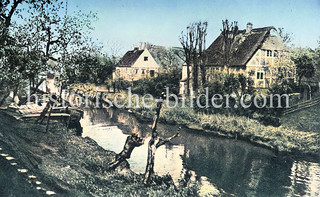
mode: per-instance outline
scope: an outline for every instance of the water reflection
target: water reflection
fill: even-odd
[[[183,170],[190,170],[198,177],[208,177],[209,182],[224,190],[237,196],[320,196],[320,164],[301,160],[297,161],[289,158],[278,158],[270,151],[257,147],[251,145],[245,142],[228,139],[218,138],[204,135],[192,130],[185,129],[180,132],[181,136],[173,140],[173,144],[168,144],[159,148],[156,153],[155,167],[155,171],[161,175],[169,173],[176,182],[179,179]],[[91,109],[84,112],[84,118],[81,122],[83,129],[83,136],[89,136],[98,142],[102,147],[117,152],[121,151],[127,136],[132,133],[136,133],[140,136],[145,138],[145,143],[133,151],[132,156],[129,160],[132,170],[138,173],[144,173],[147,156],[147,144],[151,129],[149,124],[138,122],[133,115],[115,110]],[[177,127],[170,125],[158,124],[158,133],[163,137],[168,137],[176,133]]]

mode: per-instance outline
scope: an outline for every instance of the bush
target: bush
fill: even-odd
[[[141,79],[133,82],[133,87],[132,92],[138,94],[142,95],[149,94],[153,95],[155,97],[160,97],[162,92],[165,92],[165,88],[168,87],[171,94],[172,93],[178,95],[179,91],[179,84],[180,80],[181,72],[180,70],[175,70],[169,73],[159,73],[157,77]]]
[[[237,74],[230,74],[230,75],[219,73],[215,73],[212,81],[208,82],[203,86],[208,89],[209,107],[201,108],[195,103],[196,108],[195,108],[197,112],[203,112],[207,114],[213,114],[217,113],[226,114],[230,114],[245,115],[252,114],[251,110],[245,109],[238,107],[239,108],[234,108],[235,105],[240,106],[239,104],[241,96],[245,94],[249,94],[253,95],[255,91],[253,87],[253,83],[251,79],[248,78],[241,74],[235,75]],[[223,104],[221,108],[214,108],[211,102],[211,98],[216,94],[223,95],[223,96],[230,95],[235,95],[237,98],[229,97],[229,103],[230,108],[226,108],[226,103]],[[205,107],[205,98],[201,96],[200,100],[200,104]],[[206,89],[200,90],[200,94],[206,94]],[[222,104],[216,102],[217,105]]]

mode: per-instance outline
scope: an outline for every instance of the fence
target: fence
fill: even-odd
[[[283,115],[286,115],[300,110],[312,107],[316,105],[320,104],[320,98],[319,96],[315,98],[310,100],[293,105],[288,109],[286,109],[283,113]]]

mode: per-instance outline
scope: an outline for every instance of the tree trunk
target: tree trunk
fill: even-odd
[[[154,121],[152,127],[152,135],[150,140],[148,144],[148,155],[146,168],[145,175],[144,183],[146,184],[150,184],[151,178],[153,177],[154,173],[154,157],[156,149],[155,145],[155,141],[157,137],[158,139],[158,133],[156,132],[157,124],[157,123],[159,119],[160,112],[162,105],[163,100],[162,98],[157,101],[157,106],[156,113],[154,117]]]
[[[17,95],[19,88],[19,83],[18,83],[15,88],[13,92],[13,95],[12,102],[14,102],[14,100]]]
[[[201,64],[201,81],[203,89],[206,82],[206,74],[205,65],[203,64]]]
[[[189,97],[190,93],[190,66],[187,62],[187,94]]]
[[[154,163],[156,147],[155,146],[155,142],[153,138],[151,138],[148,144],[148,153],[147,164],[145,174],[145,178],[144,183],[146,184],[150,184],[152,178],[154,174]]]
[[[109,164],[109,170],[113,170],[117,168],[122,162],[131,157],[131,154],[134,148],[137,147],[141,146],[143,143],[143,142],[142,138],[138,137],[136,134],[132,134],[132,135],[127,137],[125,144],[122,151],[118,154],[117,155],[115,160],[110,163]]]
[[[40,81],[32,92],[33,93],[29,93],[31,94],[27,96],[30,96],[36,93],[37,90],[43,81],[45,81],[45,79],[41,79]],[[26,103],[28,99],[27,97],[26,99],[22,100],[18,103],[18,106],[20,106]],[[31,84],[30,87],[31,89]]]
[[[0,106],[2,106],[5,101],[8,96],[9,98],[10,93],[10,89],[9,88],[5,89],[8,91],[6,93],[0,102]]]
[[[199,65],[195,64],[196,60],[194,60],[193,69],[192,68],[193,76],[193,90],[196,91],[198,90],[198,76],[199,78],[198,73],[198,66]]]
[[[154,121],[152,127],[152,135],[150,140],[148,144],[148,155],[146,168],[145,175],[144,183],[148,186],[151,182],[152,178],[154,175],[154,163],[156,150],[161,146],[169,142],[170,142],[170,140],[180,135],[178,133],[171,137],[163,140],[164,139],[159,138],[157,131],[156,132],[157,125],[159,118],[160,112],[162,105],[163,100],[163,96],[159,101],[158,99],[157,106],[156,114],[154,117]],[[181,128],[180,126],[179,129]],[[156,142],[157,139],[157,144]]]

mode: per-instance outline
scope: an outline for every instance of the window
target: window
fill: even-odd
[[[262,72],[257,72],[257,79],[263,79],[264,75],[264,73]]]
[[[137,75],[139,70],[137,69],[136,69],[136,73]]]
[[[145,74],[145,69],[142,69],[142,74]]]
[[[150,77],[154,77],[155,73],[155,71],[154,70],[150,70]]]
[[[274,57],[278,57],[278,51],[275,50],[274,53]]]
[[[267,50],[267,57],[272,57],[272,50]]]
[[[144,58],[144,61],[148,61],[148,57],[146,55]]]

